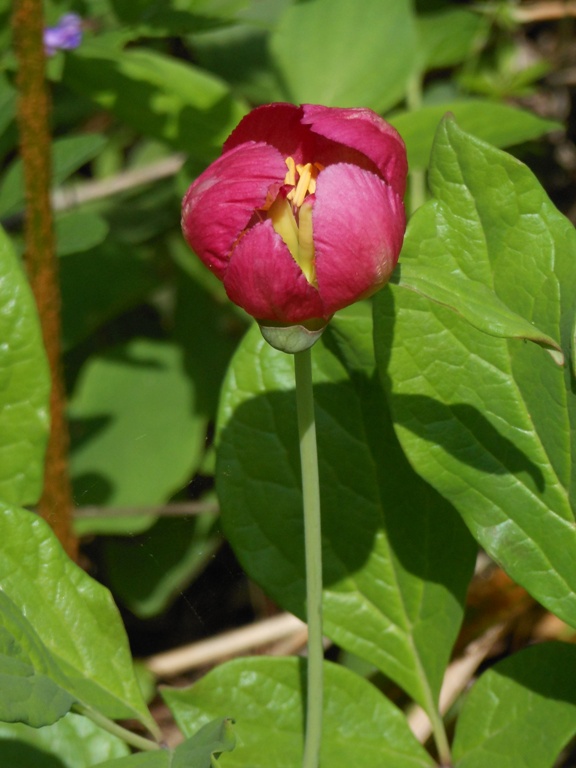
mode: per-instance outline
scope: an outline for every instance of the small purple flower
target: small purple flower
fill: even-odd
[[[82,40],[82,21],[81,17],[73,13],[63,15],[55,26],[44,28],[44,41],[45,51],[47,56],[53,56],[59,50],[70,50],[78,47]]]

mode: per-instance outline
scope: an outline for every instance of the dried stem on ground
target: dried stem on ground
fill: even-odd
[[[521,23],[527,23],[559,19],[570,17],[576,17],[576,2],[573,0],[558,1],[550,0],[546,2],[527,3],[512,8],[511,12],[515,20]]]
[[[170,678],[199,667],[210,666],[226,659],[245,654],[250,651],[266,647],[278,641],[287,639],[297,634],[299,644],[306,630],[306,625],[292,614],[285,613],[255,623],[237,630],[233,630],[211,638],[149,657],[146,662],[147,668],[160,678]]]

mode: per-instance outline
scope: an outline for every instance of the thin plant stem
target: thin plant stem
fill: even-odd
[[[433,736],[441,763],[441,765],[447,767],[452,765],[452,760],[450,747],[443,720],[436,707],[430,713],[430,720],[432,728]]]
[[[50,101],[45,79],[45,56],[43,40],[43,0],[14,0],[12,14],[12,29],[17,63],[19,148],[22,160],[26,201],[24,236],[25,244],[25,261],[31,286],[36,301],[51,376],[50,419],[51,425],[46,452],[43,492],[38,504],[38,512],[50,524],[67,553],[73,559],[77,557],[78,542],[72,527],[72,494],[68,470],[68,428],[65,416],[65,391],[61,367],[61,346],[60,293],[50,197],[51,177],[51,145],[49,125]]]
[[[302,479],[304,519],[308,640],[306,716],[306,726],[303,763],[303,768],[318,768],[322,734],[323,688],[323,658],[324,654],[322,624],[322,563],[320,497],[312,376],[311,349],[295,353],[295,376]]]
[[[87,717],[100,727],[111,734],[116,736],[131,746],[141,751],[155,751],[163,748],[157,742],[134,733],[116,723],[92,708],[77,703],[73,708],[74,711]]]

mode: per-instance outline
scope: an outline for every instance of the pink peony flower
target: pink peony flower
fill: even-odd
[[[406,185],[407,165],[405,145],[396,130],[371,110],[277,103],[256,108],[243,119],[224,144],[223,154],[198,177],[184,197],[182,223],[185,238],[203,262],[223,283],[229,298],[258,320],[291,325],[319,319],[327,320],[338,310],[375,292],[387,282],[398,260],[405,229],[405,212],[402,200]]]

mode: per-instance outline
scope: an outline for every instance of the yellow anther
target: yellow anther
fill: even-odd
[[[288,170],[285,176],[284,183],[292,188],[287,195],[288,200],[297,208],[301,206],[308,194],[314,194],[316,190],[316,179],[320,171],[325,167],[318,163],[296,164],[292,157],[287,157],[285,161]]]
[[[285,161],[288,170],[286,174],[284,182],[286,185],[295,186],[296,182],[296,167],[295,162],[292,157],[287,157]]]
[[[296,166],[299,176],[292,201],[295,206],[299,208],[302,204],[309,191],[309,187],[312,176],[313,168],[312,164],[309,163],[305,165],[298,165]]]

